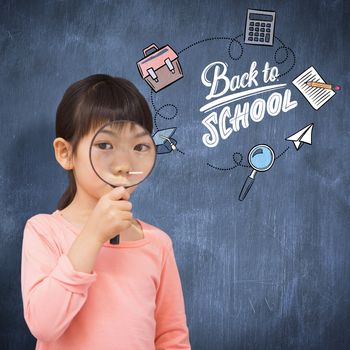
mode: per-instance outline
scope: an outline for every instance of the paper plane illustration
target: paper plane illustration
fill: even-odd
[[[172,127],[174,128],[170,128],[159,130],[152,136],[156,146],[157,154],[160,154],[169,153],[176,150],[176,145],[177,141],[171,137],[175,132],[176,128],[177,127]]]
[[[312,142],[312,132],[314,124],[313,122],[305,127],[294,134],[285,139],[293,142],[296,149],[297,150],[299,150],[304,143],[310,144],[311,146]]]

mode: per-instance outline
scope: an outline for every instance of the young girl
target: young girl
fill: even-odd
[[[101,180],[94,172],[89,161],[89,147],[96,130],[105,123],[114,120],[128,120],[136,122],[152,133],[152,116],[146,101],[134,85],[127,80],[107,75],[96,74],[76,82],[67,89],[57,109],[56,122],[56,137],[53,144],[57,161],[68,172],[69,186],[59,201],[57,210],[49,214],[44,213],[33,216],[25,223],[22,250],[21,285],[25,320],[32,334],[37,338],[36,349],[112,350],[191,349],[182,289],[171,239],[164,231],[139,219],[132,218],[130,195],[137,187],[112,187]],[[116,232],[120,234],[120,244],[111,244],[109,240],[116,236]]]

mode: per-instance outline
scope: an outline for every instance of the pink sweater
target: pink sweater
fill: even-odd
[[[37,340],[36,350],[80,350],[110,350],[191,349],[181,282],[175,259],[171,238],[161,229],[140,220],[136,220],[141,224],[145,238],[134,241],[120,241],[120,245],[112,245],[107,241],[101,249],[91,274],[74,270],[67,254],[79,231],[75,226],[64,218],[58,209],[51,214],[37,214],[27,221],[24,230],[22,250],[21,281],[22,295],[25,320],[31,332]]]

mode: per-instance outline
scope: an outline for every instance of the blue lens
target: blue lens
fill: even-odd
[[[250,152],[248,158],[248,160],[250,164],[255,170],[260,171],[265,171],[267,170],[273,165],[274,161],[274,153],[272,149],[268,146],[266,145],[256,145]]]

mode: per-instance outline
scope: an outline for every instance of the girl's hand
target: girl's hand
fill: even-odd
[[[131,211],[132,207],[132,203],[128,201],[130,197],[130,195],[124,187],[120,186],[115,188],[111,191],[100,198],[89,218],[85,226],[94,235],[96,235],[98,242],[102,244],[116,236],[121,231],[125,230],[131,226],[133,217]]]

